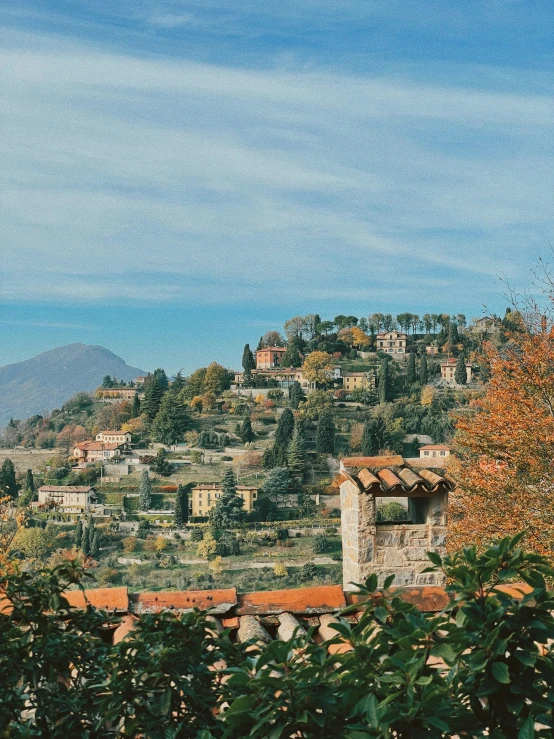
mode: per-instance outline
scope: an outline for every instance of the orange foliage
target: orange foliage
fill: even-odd
[[[534,332],[511,334],[509,347],[499,350],[486,343],[484,350],[491,377],[483,395],[472,402],[469,409],[458,416],[455,443],[458,460],[453,460],[451,471],[459,481],[459,489],[451,498],[451,524],[450,545],[454,548],[472,543],[482,543],[495,537],[514,534],[524,529],[528,532],[526,544],[542,554],[552,555],[554,538],[554,479],[553,470],[554,448],[554,333]]]

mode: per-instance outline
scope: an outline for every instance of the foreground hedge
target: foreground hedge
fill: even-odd
[[[0,737],[152,737],[214,739],[222,737],[354,739],[394,737],[425,738],[460,736],[527,739],[553,736],[554,656],[547,640],[554,637],[554,596],[545,583],[554,573],[545,560],[520,549],[518,537],[498,542],[479,555],[473,548],[443,560],[430,554],[434,568],[443,570],[451,581],[452,603],[443,613],[426,615],[388,591],[377,594],[375,578],[369,578],[362,590],[369,596],[358,623],[341,622],[336,639],[319,645],[305,638],[273,642],[261,650],[231,643],[227,632],[217,635],[203,613],[144,615],[124,642],[112,646],[105,630],[118,620],[102,611],[71,609],[62,594],[71,584],[83,585],[88,575],[71,563],[38,574],[20,573],[0,579],[14,610],[0,616]],[[498,585],[516,579],[532,587],[521,599],[495,590]],[[328,646],[347,640],[353,649],[330,656]]]

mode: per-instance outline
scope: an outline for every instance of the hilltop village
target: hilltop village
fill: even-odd
[[[283,334],[269,330],[256,345],[244,345],[239,369],[228,369],[215,361],[185,377],[179,374],[170,379],[162,368],[125,384],[107,375],[94,394],[79,393],[49,415],[10,421],[3,434],[2,477],[3,491],[27,511],[28,524],[17,533],[11,549],[27,566],[56,562],[73,555],[92,561],[98,584],[140,590],[235,587],[242,591],[313,584],[337,584],[343,581],[344,532],[340,535],[340,485],[360,473],[353,458],[379,458],[370,474],[382,469],[374,519],[383,522],[422,523],[422,511],[402,495],[421,478],[417,470],[432,476],[430,486],[447,484],[454,414],[461,411],[482,392],[488,369],[478,361],[484,341],[501,346],[518,318],[508,311],[503,319],[491,315],[467,322],[465,316],[401,314],[395,317],[377,313],[364,318],[340,315],[325,321],[316,315],[296,316],[285,323]],[[408,582],[420,582],[413,567],[402,570]],[[444,532],[437,532],[437,543],[444,542]]]

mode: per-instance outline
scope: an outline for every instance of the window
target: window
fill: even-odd
[[[445,456],[446,454],[446,452],[445,451],[441,451],[440,454],[441,456]]]
[[[429,451],[424,451],[424,456],[429,456]]]

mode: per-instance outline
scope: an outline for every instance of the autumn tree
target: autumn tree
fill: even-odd
[[[230,387],[230,373],[221,365],[216,362],[212,362],[207,368],[204,383],[204,392],[207,393],[219,394]]]
[[[302,367],[303,374],[310,382],[314,382],[319,385],[325,385],[329,382],[330,376],[330,372],[332,365],[332,359],[331,355],[325,352],[318,351],[314,351],[307,356]]]
[[[509,344],[500,350],[485,342],[482,359],[489,369],[490,379],[482,396],[471,402],[469,412],[458,413],[456,426],[454,472],[460,487],[452,497],[451,513],[452,529],[449,544],[456,546],[484,542],[500,534],[512,535],[524,528],[528,533],[527,545],[551,557],[554,538],[554,487],[552,481],[552,462],[554,455],[554,328],[542,326],[530,325],[527,331],[511,333]]]

